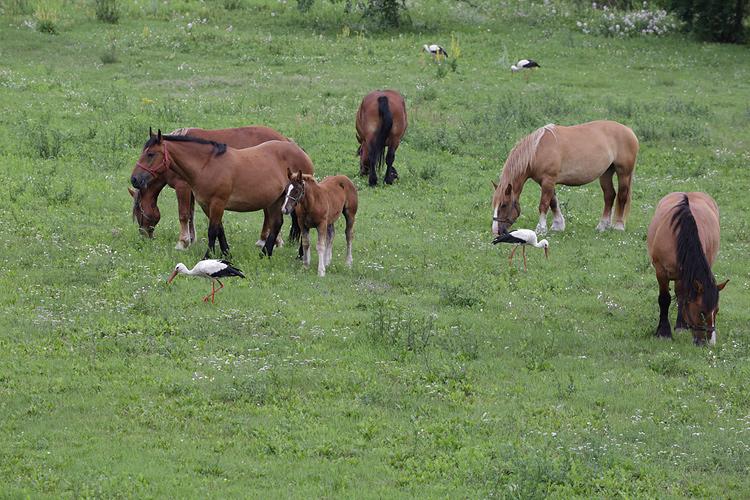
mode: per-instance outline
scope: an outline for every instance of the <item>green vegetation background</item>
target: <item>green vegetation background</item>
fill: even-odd
[[[32,5],[16,0],[0,16],[0,420],[0,496],[267,497],[557,496],[742,497],[748,496],[750,287],[747,200],[750,183],[750,59],[747,47],[696,43],[681,36],[619,39],[583,35],[575,25],[578,10],[560,2],[410,2],[411,25],[400,32],[369,33],[339,6],[319,1],[306,16],[282,1],[133,1],[114,26],[96,22],[93,2],[72,1]],[[160,199],[162,218],[154,240],[142,240],[130,218],[128,178],[150,128],[268,125],[295,139],[310,154],[319,175],[358,173],[354,119],[361,97],[374,88],[397,88],[406,96],[411,126],[395,160],[402,179],[392,187],[367,188],[365,179],[355,178],[360,194],[352,271],[343,265],[343,230],[335,241],[333,265],[324,279],[302,269],[293,248],[283,248],[270,260],[257,257],[261,214],[225,214],[225,225],[234,260],[249,279],[229,281],[213,306],[200,302],[208,283],[187,278],[164,284],[175,263],[195,264],[205,250],[206,219],[197,213],[198,243],[183,253],[173,249],[178,233],[175,198],[167,188]],[[573,124],[604,117],[630,125],[642,141],[627,231],[595,233],[603,203],[599,185],[558,189],[568,229],[550,235],[550,261],[531,249],[527,273],[507,266],[506,251],[491,244],[491,185],[514,141],[545,123]],[[722,294],[716,347],[695,348],[686,332],[667,343],[651,337],[658,318],[657,287],[645,248],[646,229],[655,205],[664,193],[697,189],[714,195],[722,210],[722,249],[713,271],[730,282]],[[528,183],[517,227],[535,227],[539,188]],[[419,50],[424,43],[441,43],[456,55],[451,36],[459,42],[460,56],[439,66]],[[507,69],[521,57],[533,57],[543,66],[527,80]],[[57,34],[40,33],[38,21],[47,19]]]

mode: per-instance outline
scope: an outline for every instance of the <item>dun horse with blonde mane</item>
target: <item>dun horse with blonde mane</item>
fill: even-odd
[[[631,199],[631,186],[639,145],[637,138],[631,129],[615,121],[594,121],[573,126],[546,125],[520,140],[509,154],[493,196],[493,233],[497,235],[506,232],[521,214],[520,197],[525,182],[531,178],[541,186],[541,197],[539,205],[539,222],[536,228],[536,233],[545,233],[547,229],[546,217],[548,209],[552,208],[554,215],[552,230],[563,231],[566,225],[555,192],[555,185],[579,186],[591,182],[598,177],[604,194],[604,210],[597,229],[603,231],[610,227],[624,231]],[[618,191],[614,189],[613,174],[618,176]],[[616,199],[614,218],[612,222],[612,209]]]
[[[719,213],[717,204],[709,195],[699,192],[684,193],[676,192],[667,195],[660,201],[648,229],[647,243],[649,252],[659,285],[659,296],[660,316],[656,336],[672,338],[668,315],[671,300],[669,283],[674,280],[677,306],[677,318],[674,330],[690,328],[694,343],[698,345],[706,343],[716,344],[716,318],[719,308],[719,292],[723,290],[728,280],[717,285],[711,267],[718,253],[720,242]]]

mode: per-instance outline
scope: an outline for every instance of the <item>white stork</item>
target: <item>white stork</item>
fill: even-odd
[[[168,279],[166,283],[171,283],[178,274],[182,274],[202,277],[211,280],[212,285],[212,289],[211,293],[203,298],[206,303],[210,297],[212,303],[214,303],[214,295],[224,287],[223,283],[218,278],[225,277],[238,276],[245,279],[245,277],[241,270],[235,267],[229,262],[225,260],[213,259],[206,259],[198,262],[192,269],[188,269],[183,263],[178,263]],[[220,289],[215,289],[216,281],[220,284]]]
[[[528,70],[541,67],[538,63],[532,60],[528,59],[521,59],[515,64],[510,66],[511,71],[515,73],[521,71]],[[529,73],[525,71],[525,78],[528,82],[528,77]]]
[[[524,229],[520,229],[507,233],[507,232],[499,235],[493,240],[493,244],[504,243],[509,243],[515,245],[509,256],[509,265],[512,265],[512,258],[519,245],[522,247],[524,263],[524,269],[526,272],[526,261],[525,248],[528,244],[538,248],[543,248],[545,253],[545,258],[548,258],[548,249],[549,243],[545,238],[537,243],[537,234],[532,230]]]
[[[432,44],[428,45],[423,45],[423,50],[431,54],[435,59],[440,60],[449,56],[442,46],[436,44]]]

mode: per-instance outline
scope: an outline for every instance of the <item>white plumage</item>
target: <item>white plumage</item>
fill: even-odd
[[[535,68],[541,66],[536,62],[529,59],[521,59],[515,64],[511,66],[511,71],[516,72],[527,69]]]
[[[436,58],[445,58],[449,56],[442,46],[436,44],[432,44],[428,45],[423,45],[423,50],[429,53]]]
[[[493,240],[493,244],[504,243],[509,243],[514,245],[509,257],[509,265],[512,265],[512,258],[518,246],[521,246],[524,260],[524,270],[526,270],[526,263],[525,246],[530,245],[539,248],[543,248],[545,253],[545,258],[548,258],[548,249],[549,243],[545,238],[537,243],[537,235],[533,230],[523,229],[519,229],[511,232],[500,234]]]
[[[235,267],[229,262],[225,260],[215,259],[206,259],[198,262],[192,269],[188,269],[183,263],[178,263],[168,279],[166,283],[171,283],[178,274],[182,274],[200,277],[211,280],[212,286],[212,293],[202,298],[206,303],[210,297],[212,303],[214,303],[214,294],[224,287],[223,283],[218,279],[224,277],[238,276],[242,278],[245,277],[241,270]],[[220,284],[220,289],[215,289],[216,281]]]

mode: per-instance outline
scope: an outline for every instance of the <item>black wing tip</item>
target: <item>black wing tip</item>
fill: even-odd
[[[513,236],[508,233],[503,234],[499,235],[493,240],[492,244],[505,243],[516,243],[520,244],[525,242],[524,240],[517,238]]]

